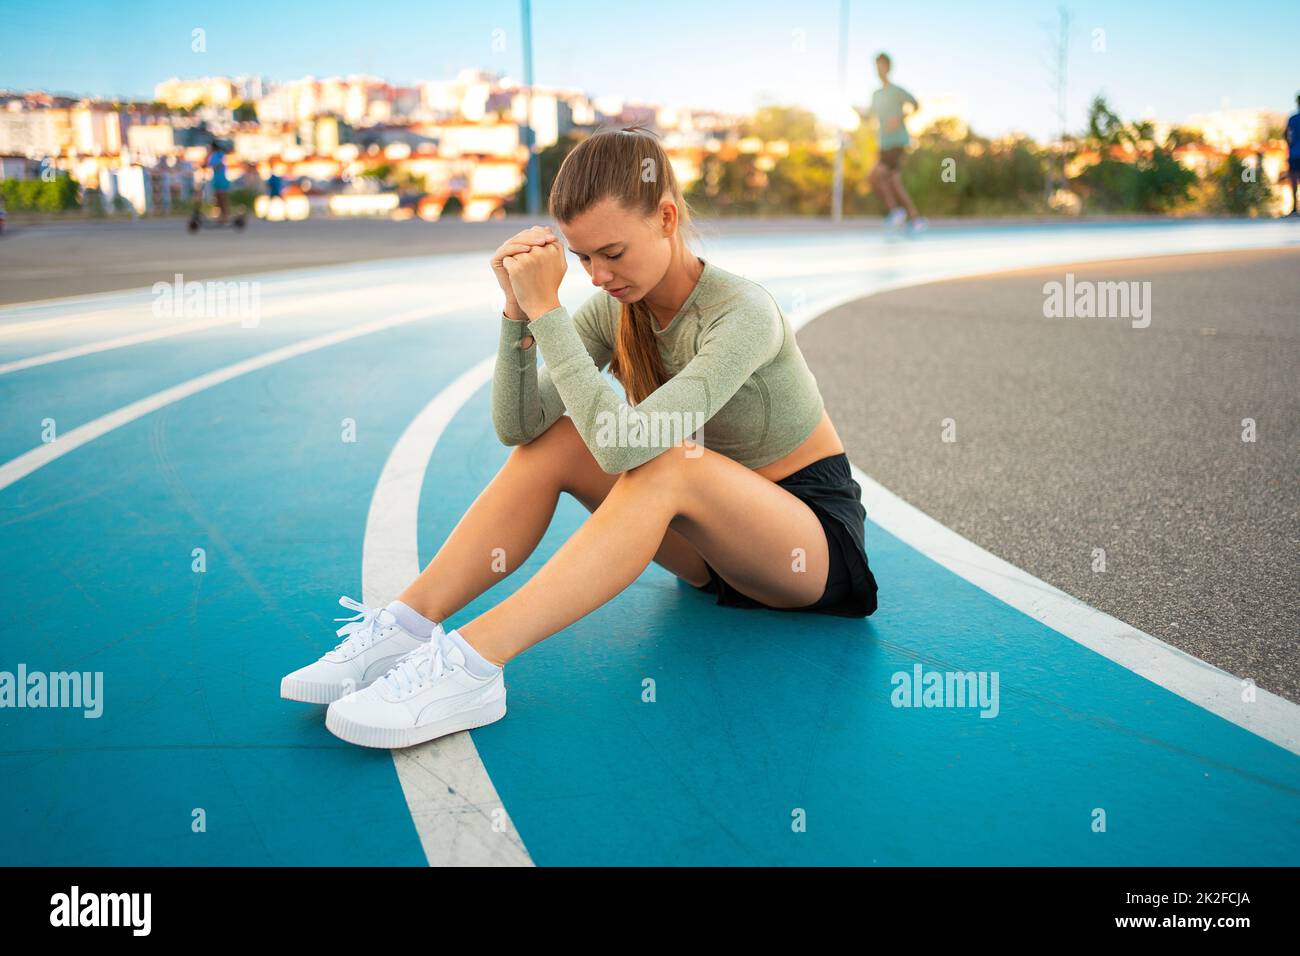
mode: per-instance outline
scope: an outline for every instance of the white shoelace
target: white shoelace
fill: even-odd
[[[365,649],[373,640],[376,630],[391,623],[396,623],[396,619],[380,623],[381,613],[387,608],[379,607],[369,607],[347,596],[342,596],[339,601],[340,605],[359,612],[356,616],[348,618],[335,618],[335,622],[342,621],[350,622],[337,630],[335,634],[346,637],[333,650],[337,652]]]
[[[436,635],[430,640],[407,653],[380,679],[393,693],[407,693],[430,679],[438,679],[449,670],[446,657],[446,650],[441,640]]]

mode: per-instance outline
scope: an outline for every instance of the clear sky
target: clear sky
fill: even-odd
[[[523,79],[519,3],[512,0],[382,0],[180,3],[174,0],[42,0],[38,3],[5,3],[0,24],[0,88],[41,89],[70,94],[149,97],[156,82],[172,76],[259,74],[272,80],[366,72],[396,82],[451,78],[464,67],[483,68]],[[670,105],[748,112],[767,102],[798,105],[832,116],[838,92],[839,0],[716,0],[646,4],[615,0],[536,0],[532,3],[535,81]],[[1293,113],[1300,84],[1300,5],[1273,0],[1231,4],[1201,0],[1102,0],[1071,3],[1068,120],[1077,129],[1091,96],[1103,92],[1123,117],[1180,121],[1192,114],[1227,108],[1268,108]],[[1041,138],[1054,128],[1055,3],[1041,0],[931,0],[923,4],[854,0],[850,3],[848,81],[851,102],[864,102],[876,84],[872,60],[880,48],[894,56],[894,81],[917,94],[964,95],[974,130],[990,135],[1019,129]],[[191,51],[191,30],[206,30],[206,53]],[[1104,50],[1094,50],[1095,30],[1104,31]]]

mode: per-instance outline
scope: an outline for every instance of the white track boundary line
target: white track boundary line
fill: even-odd
[[[476,301],[481,301],[481,295],[465,297],[466,301],[408,310],[396,315],[314,337],[229,365],[160,391],[108,413],[65,433],[52,442],[39,446],[0,465],[0,491],[55,460],[111,431],[154,411],[224,382],[283,361],[352,339],[471,306]]]
[[[107,309],[75,315],[16,323],[0,326],[0,338],[23,335],[34,332],[43,332],[71,325],[114,318],[125,310],[120,309]]]
[[[447,253],[336,263],[328,265],[236,274],[226,277],[192,281],[228,283],[233,282],[259,282],[266,288],[265,295],[269,299],[293,295],[299,290],[344,292],[355,288],[357,275],[374,278],[376,273],[404,271],[411,266],[448,266],[453,273],[457,265],[467,265],[482,258],[480,253]],[[20,302],[0,306],[0,337],[40,332],[73,324],[130,314],[153,301],[153,285]],[[82,306],[96,307],[91,311],[13,322],[3,321],[11,316],[60,308],[74,310]],[[169,284],[174,280],[174,271],[160,280]],[[337,278],[342,288],[332,289],[330,284]]]
[[[223,317],[184,325],[140,332],[11,361],[0,365],[0,375],[2,375],[107,351],[115,350],[179,335],[201,331],[242,322],[240,317]]]
[[[163,327],[145,330],[113,338],[101,340],[16,360],[0,365],[0,375],[177,336],[237,324],[243,325],[246,318],[236,315],[195,322],[183,319]],[[319,306],[333,312],[347,306],[352,299],[364,307],[372,302],[376,293],[375,289],[365,289],[357,291],[315,295],[300,301],[285,301],[258,310],[255,324],[247,328],[261,329],[263,320],[308,313]],[[422,292],[422,286],[408,283],[411,291]]]
[[[532,866],[532,861],[520,837],[508,823],[508,816],[468,731],[461,731],[414,747],[391,750],[398,776],[428,863],[439,866]],[[403,591],[421,572],[418,549],[419,500],[424,478],[436,446],[445,428],[479,388],[491,381],[496,357],[493,353],[443,388],[406,428],[389,455],[372,496],[363,543],[362,574],[363,603],[381,607]],[[498,822],[508,824],[504,830],[493,829]]]
[[[863,490],[862,500],[869,519],[917,551],[1006,604],[1094,652],[1214,714],[1293,753],[1300,755],[1300,706],[1256,686],[1253,704],[1241,700],[1245,681],[1094,608],[985,550],[898,497],[853,465],[851,471]]]

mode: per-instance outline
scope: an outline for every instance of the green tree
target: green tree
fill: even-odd
[[[1106,211],[1154,213],[1169,212],[1192,199],[1192,187],[1198,182],[1195,173],[1181,165],[1173,156],[1173,150],[1187,133],[1167,136],[1164,146],[1156,144],[1153,123],[1143,121],[1126,125],[1101,96],[1096,96],[1090,105],[1087,123],[1082,140],[1075,140],[1076,156],[1080,148],[1096,149],[1102,157],[1077,175],[1075,183],[1091,208]],[[1119,159],[1110,155],[1110,148],[1117,145],[1130,145],[1137,157],[1133,160]]]
[[[914,148],[903,168],[904,185],[920,208],[931,215],[993,215],[1042,210],[1047,158],[1042,148],[1024,137],[994,141],[961,130],[955,121],[939,121],[919,135]]]
[[[778,160],[768,176],[756,167],[746,181],[747,190],[756,196],[761,210],[766,214],[819,215],[829,214],[832,200],[834,168],[833,158],[815,150],[810,144],[800,143],[791,147],[789,154]]]
[[[767,177],[755,166],[755,155],[741,153],[729,160],[724,160],[715,154],[706,154],[702,160],[700,176],[685,190],[686,201],[701,214],[707,216],[754,215],[763,211],[763,195]],[[793,168],[787,168],[787,174],[794,174]],[[789,189],[782,189],[788,197]]]
[[[1089,108],[1086,132],[1087,137],[1094,145],[1101,147],[1120,144],[1125,140],[1124,125],[1117,114],[1112,111],[1103,97],[1098,94],[1093,100]]]
[[[1153,213],[1171,211],[1191,198],[1191,188],[1197,181],[1196,174],[1179,163],[1169,150],[1158,148],[1138,162],[1139,178],[1138,211]]]
[[[80,188],[66,173],[59,173],[52,182],[40,179],[22,180],[7,179],[0,183],[0,191],[4,194],[5,205],[12,210],[58,212],[78,209],[80,204],[79,196]]]
[[[756,114],[741,124],[741,137],[757,137],[765,142],[778,141],[787,141],[791,143],[810,143],[818,140],[818,123],[815,115],[807,110],[799,107],[767,106],[759,109]]]
[[[1102,211],[1131,211],[1137,209],[1139,189],[1137,168],[1132,164],[1109,158],[1105,158],[1083,170],[1076,180],[1090,207]]]
[[[1255,215],[1266,214],[1272,204],[1272,195],[1263,170],[1254,164],[1249,165],[1236,155],[1230,155],[1212,176],[1217,187],[1212,207],[1217,211],[1233,215]]]
[[[1166,149],[1173,150],[1185,145],[1204,144],[1204,136],[1200,130],[1188,127],[1181,127],[1175,126],[1168,131],[1164,145]]]
[[[1106,211],[1124,211],[1148,213],[1170,212],[1192,198],[1191,190],[1197,179],[1195,173],[1179,164],[1168,149],[1158,148],[1130,163],[1106,158],[1085,170],[1078,178],[1084,188],[1089,204]]]
[[[1136,145],[1155,144],[1155,136],[1154,125],[1151,121],[1143,120],[1131,124],[1127,129],[1128,141]]]

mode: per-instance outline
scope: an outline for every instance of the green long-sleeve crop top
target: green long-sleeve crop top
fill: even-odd
[[[773,297],[760,285],[701,259],[704,272],[668,327],[653,326],[668,380],[636,406],[630,406],[602,373],[612,357],[622,303],[601,289],[572,315],[561,305],[530,321],[516,321],[503,314],[492,391],[492,417],[498,438],[506,445],[526,444],[548,429],[566,409],[603,472],[621,473],[652,459],[687,438],[754,469],[782,458],[808,438],[821,420],[824,404],[816,380],[797,345],[795,334]],[[535,340],[525,349],[519,346],[529,333]],[[536,357],[539,347],[545,363],[539,372]]]

